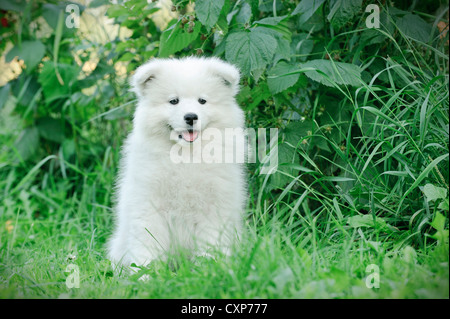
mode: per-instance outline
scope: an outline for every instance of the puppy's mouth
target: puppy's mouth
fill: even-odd
[[[198,137],[198,131],[190,129],[188,129],[188,130],[180,132],[178,136],[179,139],[182,139],[186,141],[186,142],[193,143]]]

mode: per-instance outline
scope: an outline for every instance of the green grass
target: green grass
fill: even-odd
[[[347,141],[351,148],[343,150],[329,140],[336,153],[335,158],[329,165],[339,167],[344,174],[340,178],[329,176],[317,170],[304,170],[275,197],[267,190],[267,176],[250,175],[251,196],[246,219],[247,236],[229,258],[191,260],[178,256],[176,269],[164,262],[155,262],[135,275],[114,272],[104,253],[104,245],[112,229],[111,197],[119,158],[118,148],[109,148],[86,168],[66,161],[64,178],[59,157],[46,157],[33,167],[25,164],[2,168],[2,204],[0,213],[0,294],[2,298],[395,298],[449,298],[448,233],[448,220],[446,219],[441,242],[432,238],[440,228],[429,226],[437,214],[447,214],[434,202],[428,202],[417,187],[427,182],[445,186],[442,175],[448,174],[448,156],[439,145],[447,143],[441,123],[449,123],[443,103],[448,94],[444,87],[449,82],[433,79],[428,91],[400,89],[380,90],[368,85],[361,93],[366,101],[360,106],[355,102],[354,122],[360,114],[370,116],[370,125],[364,125],[365,134],[357,142]],[[78,265],[80,273],[80,288],[68,289],[66,279],[72,274],[65,271],[69,264]],[[368,288],[366,282],[370,264],[379,267],[380,288]],[[298,147],[304,165],[325,159],[318,157],[313,159]],[[347,191],[357,182],[360,186],[358,196]],[[382,107],[373,109],[366,107],[379,101]],[[144,274],[150,275],[148,281],[137,280]],[[417,87],[424,87],[424,83],[416,83]]]
[[[201,258],[193,261],[180,257],[176,271],[165,262],[155,262],[146,270],[132,276],[114,274],[108,262],[104,259],[103,244],[111,229],[109,210],[90,205],[89,199],[92,195],[92,185],[85,184],[85,193],[79,195],[85,199],[76,203],[89,214],[76,214],[70,201],[45,220],[32,220],[18,213],[12,224],[14,228],[9,231],[2,230],[1,281],[1,298],[228,298],[448,298],[448,250],[439,250],[434,247],[427,249],[427,253],[418,252],[409,246],[389,250],[374,245],[365,237],[360,229],[347,229],[343,222],[338,220],[329,225],[329,235],[322,234],[312,220],[310,234],[307,230],[299,242],[294,243],[290,232],[281,222],[271,221],[263,227],[248,226],[249,236],[230,258],[214,260]],[[380,266],[380,288],[369,289],[366,285],[366,267],[371,264]],[[80,289],[70,289],[66,287],[66,279],[71,273],[64,273],[68,264],[76,264],[80,271]],[[145,282],[137,280],[144,273],[151,277]]]
[[[105,257],[104,245],[112,229],[111,197],[119,158],[118,149],[110,148],[87,168],[65,162],[65,178],[59,158],[51,155],[30,168],[26,164],[2,167],[0,222],[0,294],[2,298],[305,298],[449,298],[448,232],[439,243],[432,236],[438,231],[429,224],[438,214],[448,214],[427,200],[418,188],[427,182],[446,187],[443,175],[448,176],[448,154],[440,145],[448,143],[442,123],[449,123],[442,104],[449,93],[443,88],[448,82],[433,79],[428,93],[403,89],[379,90],[368,85],[361,93],[367,101],[356,107],[353,120],[357,121],[358,114],[371,115],[371,124],[363,127],[366,132],[357,142],[347,141],[352,148],[342,150],[330,140],[336,152],[335,159],[329,165],[339,167],[348,179],[334,178],[316,170],[305,170],[275,197],[265,189],[266,176],[253,175],[250,179],[251,195],[246,220],[248,235],[230,258],[190,260],[179,256],[177,270],[164,262],[156,262],[136,275],[116,274]],[[69,264],[78,265],[80,272],[80,288],[69,289],[65,284],[70,272],[64,272]],[[380,288],[367,288],[368,265],[379,266]],[[299,149],[304,164],[325,159],[311,157]],[[358,196],[347,191],[356,183],[360,185]],[[377,109],[365,107],[378,101],[383,104]],[[149,280],[144,282],[137,279],[144,273],[149,275]],[[447,219],[444,228],[449,229]],[[427,83],[416,83],[422,87]]]

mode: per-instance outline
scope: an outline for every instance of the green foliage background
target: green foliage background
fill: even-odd
[[[58,242],[65,238],[69,240],[71,249],[77,249],[77,233],[92,236],[88,246],[96,251],[95,260],[103,260],[102,246],[110,232],[112,221],[110,207],[121,144],[129,129],[135,98],[129,91],[127,79],[134,69],[152,57],[217,56],[237,65],[242,73],[241,90],[236,99],[246,113],[248,127],[280,128],[278,171],[272,175],[260,175],[261,163],[249,164],[250,200],[247,215],[248,224],[257,236],[268,236],[277,228],[280,232],[277,246],[281,251],[292,246],[304,267],[320,267],[319,259],[361,252],[361,261],[375,258],[379,263],[395,256],[412,256],[415,264],[445,265],[443,269],[428,268],[437,286],[426,292],[409,291],[399,296],[414,297],[435,296],[448,298],[448,240],[449,130],[448,33],[442,32],[442,23],[448,27],[448,1],[395,1],[374,2],[380,7],[380,28],[366,28],[366,20],[371,14],[364,9],[373,2],[358,0],[312,0],[290,1],[245,0],[241,1],[221,0],[174,1],[171,9],[177,15],[161,30],[152,18],[160,10],[155,2],[131,0],[111,4],[105,0],[95,0],[86,5],[77,4],[81,13],[87,8],[107,6],[107,15],[119,29],[131,30],[125,39],[117,37],[104,45],[89,40],[65,25],[67,1],[0,1],[2,23],[0,47],[6,62],[16,59],[22,60],[22,73],[0,88],[0,235],[0,276],[4,287],[23,286],[23,279],[12,279],[14,273],[29,274],[29,270],[14,270],[13,263],[21,263],[43,241],[53,238]],[[87,72],[81,67],[95,55],[99,60],[94,70]],[[263,296],[293,297],[294,293],[268,291]],[[355,270],[341,264],[347,275],[364,274],[362,266]],[[104,278],[112,276],[103,265],[94,269]],[[52,29],[47,36],[41,36],[42,20]],[[127,76],[115,72],[119,63],[126,66]],[[16,296],[17,288],[5,288],[11,296]],[[384,271],[397,272],[386,262]],[[340,276],[340,270],[332,270],[329,276]],[[59,250],[68,251],[62,243]],[[351,291],[342,296],[355,296]]]

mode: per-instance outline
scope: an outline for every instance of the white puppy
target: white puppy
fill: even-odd
[[[243,129],[245,116],[234,100],[239,88],[239,72],[235,67],[216,58],[199,58],[190,57],[181,59],[154,59],[138,68],[130,83],[139,98],[133,121],[133,129],[125,142],[116,195],[116,228],[108,244],[109,257],[114,263],[128,266],[132,263],[139,265],[148,265],[152,260],[165,257],[182,249],[190,251],[194,255],[208,255],[216,249],[228,255],[231,246],[242,230],[242,214],[247,194],[242,161],[236,161],[240,154],[228,156],[230,152],[241,152],[235,147],[224,147],[227,133],[232,129]],[[234,130],[234,138],[243,137],[242,130]],[[230,164],[230,157],[235,159]]]

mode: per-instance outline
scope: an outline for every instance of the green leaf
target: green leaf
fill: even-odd
[[[292,15],[302,14],[301,15],[299,21],[300,24],[302,24],[309,20],[317,10],[325,1],[326,0],[302,0],[296,7],[292,13]]]
[[[18,58],[23,60],[26,66],[27,73],[30,73],[41,60],[45,54],[45,48],[44,44],[40,41],[36,40],[37,41],[23,41],[20,45],[16,45],[7,53],[5,58],[6,62],[10,62],[13,58],[17,56]]]
[[[76,152],[76,148],[74,140],[68,139],[66,139],[62,144],[62,153],[64,157],[65,160],[67,160],[71,158]]]
[[[281,59],[289,60],[291,56],[291,51],[290,44],[292,40],[292,35],[289,29],[285,29],[285,21],[276,26],[272,26],[266,25],[259,27],[255,28],[257,32],[262,32],[268,35],[273,37],[277,42],[274,55],[271,62],[274,65]]]
[[[260,0],[259,3],[259,10],[262,12],[268,12],[273,13],[274,9],[277,12],[284,9],[284,6],[283,1],[279,0]]]
[[[108,5],[110,4],[109,0],[94,0],[89,4],[89,8],[96,8],[104,5]]]
[[[24,12],[22,11],[26,10],[26,2],[25,0],[23,1],[0,1],[0,9],[7,11]]]
[[[72,90],[73,92],[73,87],[77,85],[77,78],[79,70],[78,66],[74,66],[62,63],[57,65],[63,84],[61,84],[57,77],[54,63],[50,61],[46,61],[42,70],[39,76],[38,81],[41,83],[45,98],[46,102],[49,103],[59,98],[65,98],[69,96]]]
[[[301,169],[299,155],[297,151],[300,142],[304,137],[309,135],[309,131],[313,130],[313,121],[302,121],[304,122],[291,121],[286,127],[283,132],[284,142],[278,145],[278,165],[277,172],[271,176],[270,183],[273,188],[282,188],[292,181],[293,179],[297,177]]]
[[[250,31],[241,31],[229,34],[229,35],[226,41],[226,51],[225,56],[228,61],[239,66],[242,73],[249,76],[256,70],[263,70],[266,68],[267,64],[271,62],[277,47],[277,41],[272,35],[262,32],[259,28],[255,28]]]
[[[223,32],[224,35],[228,33],[228,29],[229,29],[226,12],[227,8],[224,8],[220,15],[216,24],[217,24],[217,29]],[[220,37],[220,41],[216,41],[216,43],[221,41],[222,39],[222,37]]]
[[[252,12],[251,7],[247,2],[243,2],[239,10],[234,10],[230,13],[227,15],[227,19],[229,22],[229,24],[234,26],[238,28],[244,28],[244,27],[246,23],[250,23],[250,21],[252,17]]]
[[[438,240],[438,245],[442,244],[443,243],[448,242],[449,236],[449,230],[446,230],[445,227],[446,221],[446,217],[440,213],[436,212],[433,220],[430,224],[436,231],[437,232],[433,235],[431,237],[437,240]]]
[[[284,131],[284,140],[292,145],[305,150],[311,146],[315,146],[326,151],[330,151],[327,141],[323,138],[316,123],[310,120],[306,120],[302,121],[291,121]],[[300,141],[304,142],[304,141],[308,142],[305,144],[300,144]]]
[[[317,127],[314,122],[308,120],[303,121],[291,121],[286,127],[284,131],[284,140],[289,143],[293,145],[294,147],[298,147],[298,145],[303,138],[309,135],[314,132]]]
[[[200,22],[204,25],[210,30],[217,22],[223,6],[224,4],[224,0],[197,0],[195,3],[195,11]]]
[[[260,20],[253,22],[254,25],[258,25],[256,24],[263,25],[275,26],[279,24],[280,24],[280,22],[288,18],[287,14],[283,16],[275,17],[270,17],[264,18]]]
[[[31,157],[36,151],[39,145],[39,133],[37,127],[30,127],[25,129],[24,129],[15,143],[15,147],[21,158],[24,161]]]
[[[39,133],[40,136],[47,140],[59,143],[62,143],[64,140],[64,132],[61,121],[50,117],[46,117],[39,119],[37,122],[37,126]]]
[[[292,31],[289,25],[288,20],[289,16],[284,16],[280,17],[271,17],[260,20],[253,23],[253,25],[257,25],[260,27],[255,28],[255,32],[256,31],[262,32],[271,34],[276,39],[280,37],[289,41],[290,43],[292,36]]]
[[[263,81],[251,88],[248,86],[244,86],[240,92],[237,97],[239,104],[244,106],[244,111],[249,111],[255,108],[259,105],[261,101],[269,99],[272,95],[268,87],[266,82]]]
[[[327,60],[312,60],[301,64],[301,68],[311,68],[316,69],[311,71],[306,71],[304,74],[313,80],[321,83],[328,86],[333,87],[337,84],[338,85],[349,85],[357,87],[361,86],[362,83],[361,76],[362,69],[356,65],[352,64]]]
[[[297,68],[294,66],[283,61],[278,63],[269,71],[267,80],[268,86],[271,92],[271,93],[275,94],[279,93],[292,86],[299,80],[300,73],[288,74]]]
[[[123,16],[128,16],[129,14],[129,10],[125,6],[117,4],[112,4],[108,9],[106,13],[109,18],[117,18]]]
[[[421,42],[428,42],[432,31],[432,27],[428,23],[418,16],[410,13],[409,13],[404,16],[396,21],[397,26],[402,33],[408,37]]]
[[[330,21],[335,28],[340,28],[346,24],[347,22],[351,21],[353,17],[361,11],[362,0],[330,0],[330,11],[327,17],[328,21]]]
[[[200,32],[201,27],[201,23],[196,23],[191,34],[184,30],[185,28],[187,31],[187,24],[182,28],[180,27],[181,23],[181,19],[179,21],[171,26],[162,33],[160,40],[159,57],[167,57],[172,54],[184,49],[188,47],[190,43],[194,41],[198,36]]]
[[[449,211],[449,199],[448,198],[444,199],[439,205],[438,208],[442,210]]]
[[[309,255],[307,251],[299,246],[296,249],[297,252],[299,256],[304,267],[309,268],[313,265],[313,261],[311,256]]]
[[[357,215],[349,217],[347,221],[350,227],[356,228],[363,227],[370,228],[374,228],[376,227],[383,231],[392,230],[396,230],[392,226],[388,225],[385,220],[379,217],[375,217],[375,221],[372,215],[366,214],[368,215]]]
[[[8,99],[10,94],[11,88],[10,84],[9,83],[0,88],[0,112],[6,103]]]
[[[423,189],[423,191],[426,197],[428,202],[430,201],[434,201],[438,199],[443,199],[447,198],[447,189],[445,188],[435,186],[431,184],[426,184]]]
[[[130,52],[126,52],[116,61],[128,61],[132,60],[135,56],[136,55]]]
[[[442,155],[432,161],[420,174],[416,179],[414,183],[411,186],[403,195],[399,202],[398,206],[398,210],[399,212],[401,205],[402,207],[403,202],[410,192],[417,187],[424,178],[428,176],[429,172],[435,167],[443,160],[449,157],[449,153]]]
[[[299,170],[289,164],[295,164],[299,165],[299,158],[295,148],[287,143],[283,143],[278,146],[278,167],[276,172],[270,177],[270,181],[271,187],[275,188],[282,188],[292,181],[296,177],[298,176]],[[289,165],[281,165],[283,164],[287,164]]]
[[[300,61],[306,61],[314,46],[314,42],[313,40],[309,38],[309,34],[307,33],[301,33],[294,35],[290,44],[291,49],[293,53],[299,57]]]
[[[62,8],[57,5],[48,3],[44,3],[42,7],[42,15],[43,17],[51,28],[55,30],[57,26],[59,13],[64,10]]]
[[[349,124],[351,119],[351,114],[353,110],[345,103],[340,103],[335,97],[331,96],[330,97],[324,96],[321,100],[321,104],[325,107],[325,111],[324,111],[320,121],[322,127],[329,125],[332,129],[330,132],[324,133],[327,137],[329,139],[333,141],[337,144],[340,144],[346,137],[349,128]]]

